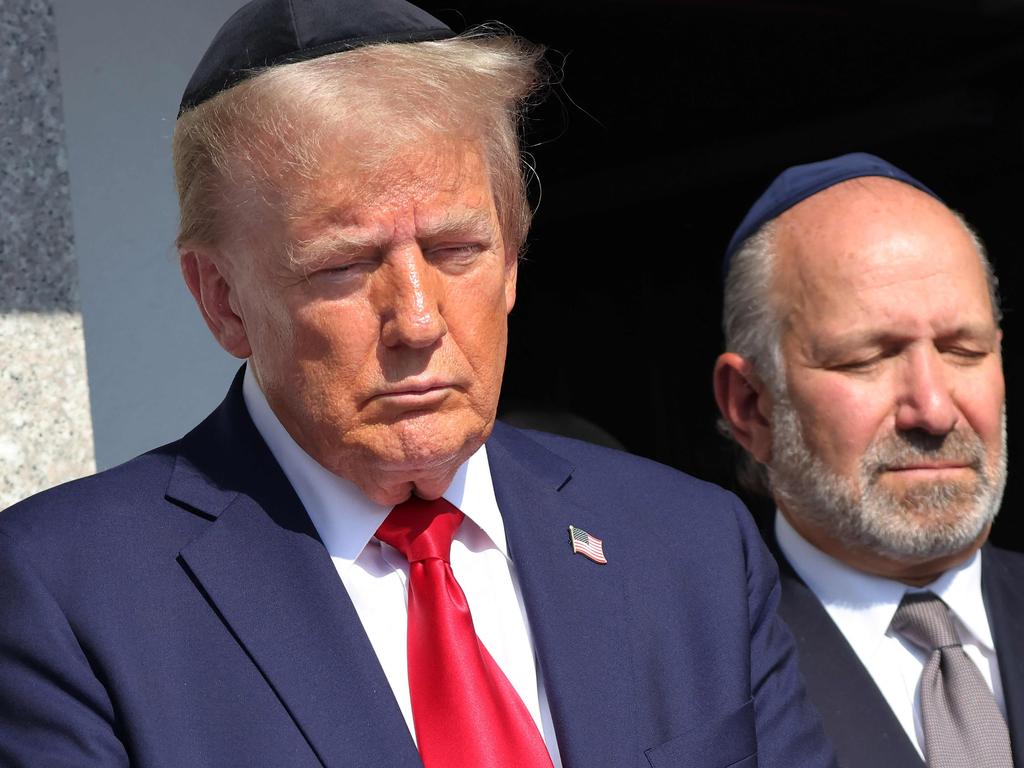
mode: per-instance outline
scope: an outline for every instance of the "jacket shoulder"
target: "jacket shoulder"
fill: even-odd
[[[996,565],[1000,568],[1024,574],[1024,553],[988,544],[982,549],[983,563],[991,565]]]
[[[17,503],[0,512],[0,532],[23,543],[54,538],[87,536],[93,528],[102,531],[107,527],[102,523],[115,524],[137,515],[140,510],[162,502],[177,454],[176,443],[171,443],[134,458],[118,466],[44,490]]]

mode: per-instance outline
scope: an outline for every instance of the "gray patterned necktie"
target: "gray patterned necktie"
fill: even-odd
[[[1013,768],[1008,729],[994,698],[979,670],[964,651],[952,622],[948,607],[932,592],[905,594],[892,622],[891,629],[929,654],[923,669],[920,684],[920,696],[927,765],[931,768]]]

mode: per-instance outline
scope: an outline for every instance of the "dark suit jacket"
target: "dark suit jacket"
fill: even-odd
[[[252,424],[241,399],[240,377],[219,409],[184,439],[93,477],[46,492],[0,513],[0,765],[38,768],[110,766],[189,768],[338,766],[413,768],[421,762],[389,686],[333,565],[302,506]],[[776,616],[777,572],[743,506],[728,493],[651,462],[570,440],[524,433],[498,424],[487,446],[495,490],[545,682],[562,757],[566,768],[821,766],[834,764],[816,714],[802,693],[791,636]],[[572,523],[604,539],[607,566],[572,554],[565,529]]]
[[[794,633],[799,650],[801,667],[809,694],[821,712],[842,768],[923,768],[924,764],[871,677],[813,592],[807,587],[780,553],[776,551],[781,570],[782,592],[779,612]],[[1024,654],[1018,652],[1024,639],[1024,556],[985,545],[982,556],[982,588],[998,656],[1015,764],[1024,767]]]

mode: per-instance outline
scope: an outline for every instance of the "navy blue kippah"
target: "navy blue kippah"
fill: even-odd
[[[215,36],[188,83],[180,105],[179,114],[201,103],[252,75],[259,68],[309,59],[378,42],[419,42],[453,37],[455,33],[439,20],[404,0],[252,0],[236,11]]]
[[[890,178],[906,183],[930,195],[941,202],[941,198],[925,185],[902,170],[883,159],[867,153],[851,153],[818,162],[793,166],[780,173],[749,210],[732,237],[726,250],[723,262],[723,276],[728,275],[731,259],[747,238],[754,234],[764,224],[809,197],[839,183],[853,178],[874,176]]]

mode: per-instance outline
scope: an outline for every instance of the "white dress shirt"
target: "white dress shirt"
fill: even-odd
[[[409,688],[407,657],[407,597],[408,563],[401,553],[375,538],[375,532],[391,510],[367,499],[353,483],[326,470],[295,442],[272,411],[248,366],[243,381],[243,398],[254,423],[306,509],[337,570],[387,678],[414,741],[416,737]],[[481,447],[460,468],[443,496],[466,515],[452,543],[450,562],[454,574],[466,595],[478,637],[514,687],[542,733],[555,768],[562,768],[544,686],[535,659],[528,621],[508,551],[502,518],[495,498],[485,449]]]
[[[925,653],[888,629],[905,592],[929,591],[941,598],[950,609],[955,627],[966,653],[978,667],[1005,717],[1005,705],[993,639],[981,591],[981,557],[979,552],[962,565],[948,571],[926,587],[918,589],[899,582],[861,572],[822,552],[807,541],[794,529],[781,513],[776,513],[775,531],[779,547],[793,568],[821,602],[873,679],[909,738],[924,758],[924,739],[921,718],[919,683],[926,657]]]

